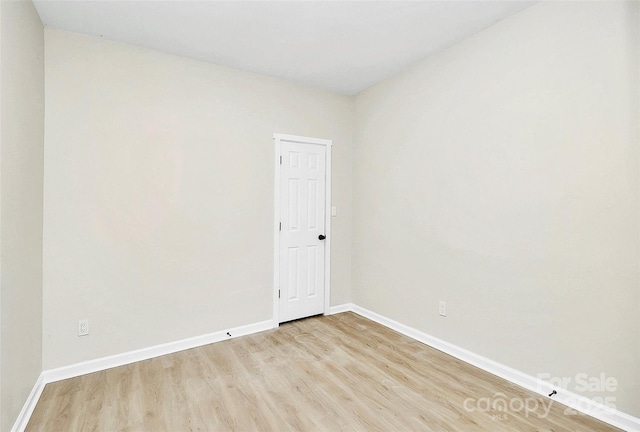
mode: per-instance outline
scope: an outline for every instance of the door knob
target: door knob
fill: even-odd
[[[318,236],[319,241],[320,240],[324,240],[326,237],[326,236],[321,234],[321,235]]]

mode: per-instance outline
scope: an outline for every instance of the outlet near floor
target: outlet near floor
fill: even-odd
[[[85,336],[89,334],[89,320],[85,319],[86,320],[79,320],[78,323],[78,336]]]
[[[439,315],[445,317],[447,316],[447,306],[445,301],[440,301],[439,304]]]

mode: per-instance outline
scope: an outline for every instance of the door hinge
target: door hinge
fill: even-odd
[[[282,165],[282,155],[280,155],[280,165]]]
[[[282,229],[282,224],[280,221],[279,226],[279,231],[283,230]]]
[[[280,289],[278,293],[278,298],[280,298]]]

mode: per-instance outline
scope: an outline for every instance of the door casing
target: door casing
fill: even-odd
[[[275,148],[275,155],[274,162],[275,170],[274,193],[275,200],[274,207],[274,254],[273,325],[274,329],[280,325],[279,316],[280,264],[280,227],[281,217],[280,212],[281,198],[280,190],[281,186],[280,182],[281,168],[281,143],[284,141],[308,144],[322,145],[326,147],[326,155],[325,174],[326,178],[325,197],[325,244],[324,293],[324,314],[329,313],[330,303],[330,271],[331,231],[331,156],[332,140],[307,137],[277,133],[274,133],[273,137]]]

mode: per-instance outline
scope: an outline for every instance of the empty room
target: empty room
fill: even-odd
[[[222,1],[0,0],[0,431],[640,431],[640,1]]]

